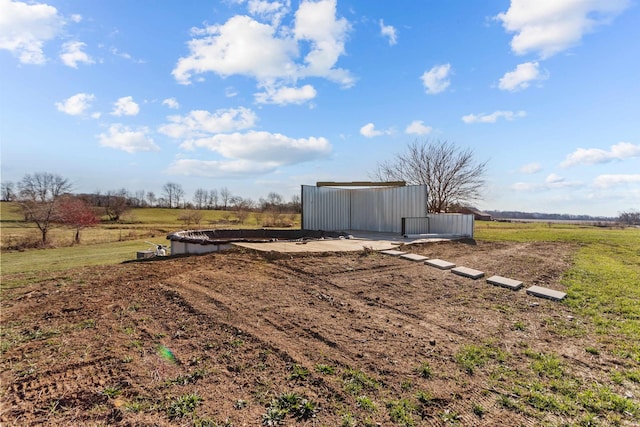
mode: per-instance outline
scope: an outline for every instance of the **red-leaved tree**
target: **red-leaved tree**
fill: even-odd
[[[70,196],[66,196],[60,202],[58,208],[59,221],[64,224],[75,229],[75,235],[74,239],[75,243],[80,243],[80,230],[97,224],[100,220],[95,214],[91,206],[82,199]]]

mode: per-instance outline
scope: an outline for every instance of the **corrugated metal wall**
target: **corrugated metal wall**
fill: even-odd
[[[429,222],[429,233],[434,234],[449,234],[463,236],[473,237],[474,233],[474,215],[470,214],[428,214]]]
[[[346,189],[326,187],[302,186],[303,224],[303,229],[320,230],[349,230],[391,232],[401,233],[401,218],[406,217],[426,217],[427,195],[426,186],[411,186],[387,188]]]

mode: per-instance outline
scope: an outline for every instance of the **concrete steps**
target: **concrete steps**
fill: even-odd
[[[424,264],[442,270],[448,270],[457,275],[475,280],[484,277],[485,273],[481,271],[462,266],[457,267],[454,263],[435,258],[431,259],[425,256],[405,252],[396,250],[385,250],[380,253],[387,255],[399,257],[410,261],[419,262],[424,262]],[[561,301],[566,297],[566,293],[559,291],[539,286],[531,286],[526,291],[527,295],[548,299],[554,301]],[[486,278],[487,283],[497,286],[516,291],[523,287],[523,282],[521,281],[496,275]]]

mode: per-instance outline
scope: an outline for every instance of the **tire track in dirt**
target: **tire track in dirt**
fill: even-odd
[[[359,309],[366,312],[368,307],[374,307],[394,313],[399,317],[394,320],[404,323],[410,323],[405,318],[409,318],[424,324],[428,324],[439,328],[451,334],[461,337],[468,338],[467,334],[461,333],[459,329],[443,324],[432,318],[427,319],[424,316],[400,309],[365,295],[361,292],[353,292],[327,278],[313,275],[301,268],[279,264],[278,267],[283,273],[295,276],[306,285],[305,291],[311,295],[322,294],[321,292],[326,285],[330,286],[339,293],[338,298],[331,296],[334,300],[357,300],[360,304]],[[341,280],[364,279],[365,273],[374,274],[391,272],[395,273],[423,267],[407,261],[403,261],[399,260],[397,264],[382,268],[363,268],[357,271],[352,272],[342,273]]]
[[[262,313],[248,321],[247,312],[238,313],[230,308],[231,304],[230,297],[218,293],[205,286],[191,282],[187,282],[175,287],[171,285],[161,285],[168,287],[165,291],[175,301],[176,297],[183,300],[180,306],[187,307],[194,314],[203,316],[210,322],[240,330],[245,334],[249,334],[252,338],[278,355],[284,361],[289,364],[297,363],[306,366],[312,366],[312,361],[296,349],[303,348],[309,351],[314,348],[317,353],[328,353],[334,351],[340,345],[322,336],[319,332],[304,327],[277,313]],[[227,319],[223,322],[216,319],[208,302]],[[340,352],[350,353],[348,349],[340,348]],[[295,342],[295,347],[285,344],[288,342]],[[258,310],[247,310],[256,314]]]
[[[123,373],[115,367],[112,357],[102,357],[69,365],[63,368],[39,373],[35,377],[16,381],[9,388],[8,410],[2,416],[3,420],[17,419],[29,408],[36,406],[43,417],[48,413],[68,407],[78,407],[89,409],[94,403],[103,403],[107,400],[106,396],[101,394],[100,387],[105,386],[109,383],[124,381]]]

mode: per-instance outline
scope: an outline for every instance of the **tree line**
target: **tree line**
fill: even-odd
[[[196,190],[191,200],[186,199],[184,190],[180,184],[170,182],[163,185],[163,192],[158,198],[154,192],[141,190],[132,193],[124,189],[103,192],[74,194],[72,184],[68,179],[56,174],[45,172],[27,174],[17,183],[3,181],[0,192],[1,201],[17,202],[26,221],[34,223],[41,234],[41,244],[46,245],[48,233],[53,226],[60,224],[75,228],[75,242],[80,243],[80,230],[101,222],[103,216],[109,222],[118,222],[129,209],[146,207],[180,209],[191,212],[188,216],[182,215],[178,218],[189,222],[195,219],[195,210],[233,210],[240,221],[244,221],[250,212],[272,213],[277,215],[299,213],[301,209],[300,197],[296,195],[288,202],[280,194],[272,192],[257,201],[233,195],[228,188],[206,190],[202,188]]]

